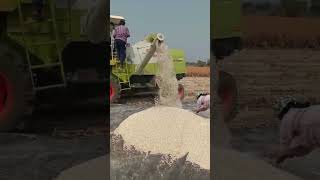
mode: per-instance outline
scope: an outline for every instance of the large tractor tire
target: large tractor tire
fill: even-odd
[[[235,117],[237,113],[238,97],[238,93],[236,81],[231,75],[223,71],[222,70],[219,74],[219,79],[220,77],[218,90],[219,96],[222,100],[223,106],[223,113],[225,122],[230,122]]]
[[[112,75],[110,77],[110,90],[109,95],[110,99],[110,103],[115,103],[119,102],[120,96],[120,85],[116,77]]]
[[[33,105],[28,103],[33,99],[33,94],[32,87],[30,81],[30,76],[23,63],[24,62],[21,54],[13,48],[4,43],[0,43],[0,132],[4,132],[9,131],[14,129],[18,123],[26,113],[30,113],[31,106]]]

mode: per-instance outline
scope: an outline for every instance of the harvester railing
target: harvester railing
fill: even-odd
[[[117,51],[115,47],[114,39],[112,39],[111,46],[112,55],[111,60],[114,61],[114,67],[116,71],[117,75],[116,74],[118,82],[120,85],[120,91],[128,90],[131,89],[130,77],[129,73],[129,69],[127,59],[126,57],[125,62],[125,66],[124,68],[119,66],[120,65],[120,61],[119,60]],[[123,88],[122,85],[127,86]]]

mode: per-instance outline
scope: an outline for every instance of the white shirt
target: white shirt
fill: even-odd
[[[206,95],[204,96],[200,96],[197,101],[197,110],[198,110],[202,109],[200,110],[204,111],[210,108],[210,95]]]

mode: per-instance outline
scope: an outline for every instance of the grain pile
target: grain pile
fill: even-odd
[[[174,158],[180,157],[189,152],[187,159],[189,161],[199,165],[204,169],[210,169],[210,124],[209,119],[203,118],[189,111],[174,107],[156,106],[132,115],[122,122],[113,133],[121,135],[125,143],[125,145],[129,147],[133,145],[137,150],[153,153],[169,154]]]

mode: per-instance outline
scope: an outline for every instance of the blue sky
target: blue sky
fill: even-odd
[[[210,56],[210,12],[210,0],[137,0],[139,1],[131,0],[110,0],[111,13],[113,15],[120,15],[126,17],[126,24],[131,32],[131,37],[128,42],[133,43],[143,39],[146,34],[153,32],[159,32],[164,34],[166,38],[166,42],[170,48],[177,48],[185,50],[187,61],[200,59],[207,60]]]

